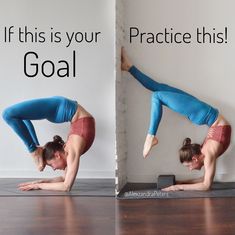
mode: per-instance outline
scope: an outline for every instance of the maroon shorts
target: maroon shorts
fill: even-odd
[[[73,134],[81,136],[85,141],[85,146],[84,150],[82,154],[84,154],[91,146],[94,140],[95,136],[95,119],[92,117],[84,117],[76,120],[75,122],[71,123],[71,128],[69,134],[69,136]]]
[[[231,127],[230,125],[226,125],[220,126],[220,125],[218,126],[213,126],[209,128],[208,134],[206,138],[205,142],[209,139],[215,140],[216,141],[222,144],[223,148],[222,152],[220,153],[222,154],[226,151],[230,144],[231,136]]]

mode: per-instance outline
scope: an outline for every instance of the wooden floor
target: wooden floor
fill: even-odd
[[[38,197],[0,197],[0,235],[40,235],[45,234],[50,235],[54,234],[59,235],[115,235],[192,235],[235,235],[235,198],[224,198],[215,199],[211,198],[193,199],[142,200],[117,200],[112,197],[82,197],[60,196]]]
[[[54,196],[48,197],[0,197],[0,235],[44,235],[42,234],[50,235],[87,235],[100,234],[109,235],[114,234],[115,228],[115,197],[72,197],[62,196],[58,197]]]
[[[235,198],[203,198],[201,199],[178,199],[156,200],[120,200],[116,202],[116,234],[119,235],[184,235],[235,235]]]

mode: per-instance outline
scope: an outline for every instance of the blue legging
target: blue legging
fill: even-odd
[[[150,123],[148,133],[155,136],[162,116],[162,105],[166,106],[172,110],[184,116],[194,123],[200,125],[206,125],[210,126],[214,123],[218,116],[218,110],[207,104],[203,102],[191,95],[179,89],[163,84],[157,82],[153,80],[144,74],[140,71],[133,65],[129,70],[129,71],[144,87],[152,91],[153,91],[152,97],[151,108]]]
[[[39,146],[39,142],[33,125],[30,120],[37,120],[46,119],[51,122],[56,123],[61,123],[71,121],[74,114],[75,114],[78,105],[76,101],[73,101],[64,97],[59,96],[55,96],[55,97],[36,99],[25,101],[14,105],[9,107],[4,110],[2,115],[4,119],[11,127],[15,132],[22,140],[26,146],[29,152],[34,152],[37,148]]]

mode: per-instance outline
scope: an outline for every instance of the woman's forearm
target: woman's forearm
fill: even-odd
[[[177,184],[191,184],[203,182],[204,178],[205,177],[199,177],[201,178],[187,180],[183,180],[177,181]]]
[[[195,191],[205,191],[209,190],[211,185],[206,184],[205,182],[200,182],[202,183],[188,184],[180,184],[172,185],[166,188],[162,189],[162,191],[188,191],[186,190]]]
[[[60,176],[61,177],[57,177],[49,179],[44,179],[39,181],[38,183],[52,183],[63,182],[64,181],[64,177]]]
[[[67,192],[70,191],[71,188],[63,182],[52,182],[50,183],[41,183],[37,184],[39,188],[39,189],[46,190],[61,191]]]
[[[175,185],[177,186],[181,189],[179,190],[185,190],[183,191],[190,190],[195,190],[202,191],[206,191],[210,189],[210,185],[205,184],[204,182],[199,182],[201,183],[184,184]]]

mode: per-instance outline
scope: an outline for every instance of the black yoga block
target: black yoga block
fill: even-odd
[[[172,185],[175,185],[175,175],[160,175],[158,176],[157,189],[162,189]]]

